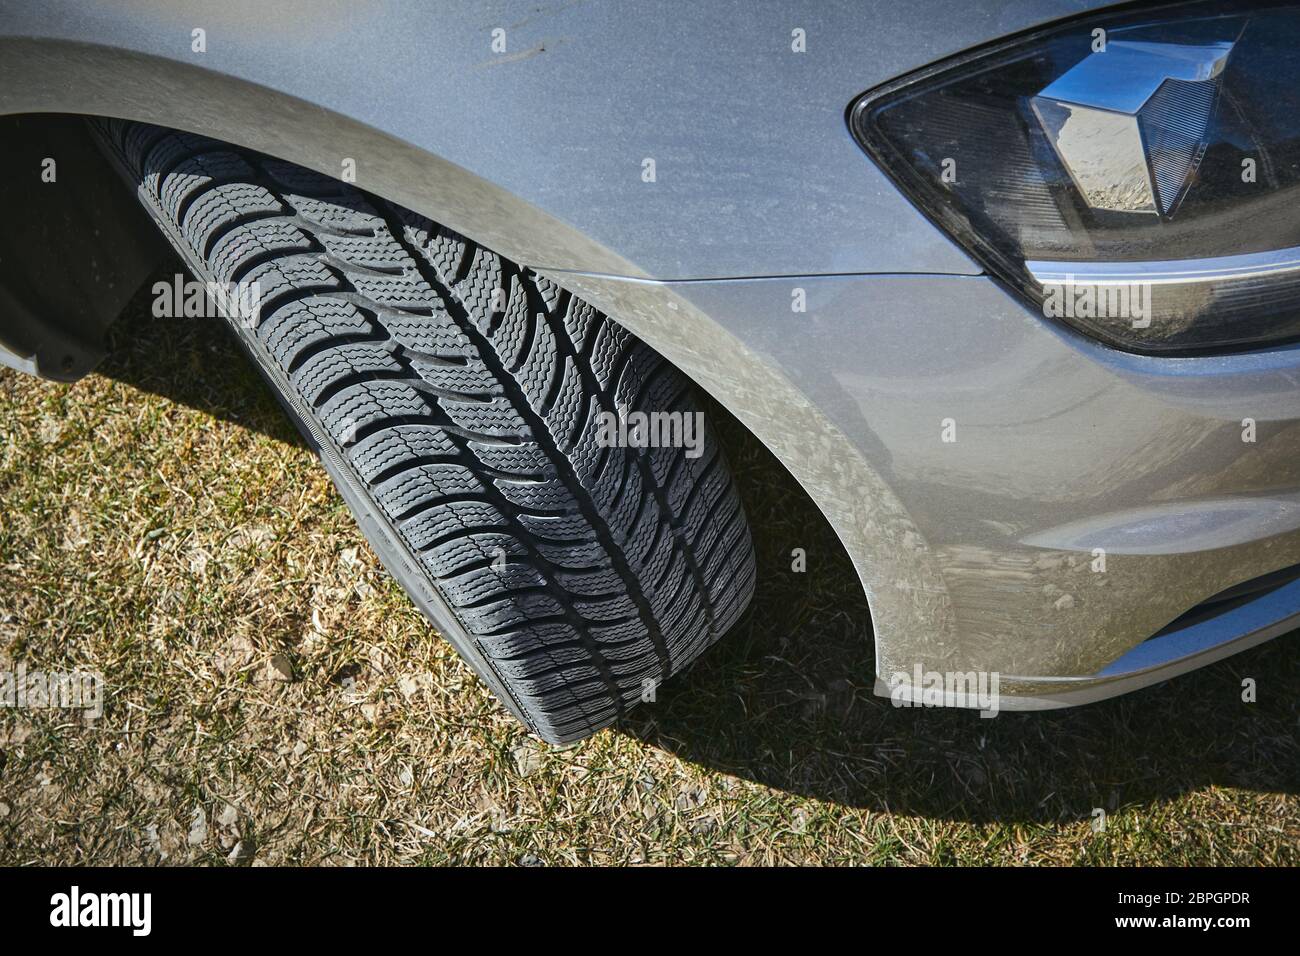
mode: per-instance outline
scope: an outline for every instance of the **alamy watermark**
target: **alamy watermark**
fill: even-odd
[[[891,674],[888,684],[890,702],[896,707],[960,707],[978,709],[983,717],[996,717],[1000,707],[1000,673],[984,671],[944,672],[924,670],[918,662],[911,673],[898,671]]]
[[[223,314],[246,328],[255,328],[260,320],[262,297],[260,282],[217,283],[188,280],[178,273],[171,282],[161,280],[155,283],[152,290],[154,297],[152,313],[155,318],[215,318]]]
[[[151,932],[152,895],[147,892],[84,892],[74,884],[67,893],[55,893],[50,899],[51,911],[49,919],[50,926],[58,928],[99,927],[128,927],[136,937],[148,936]]]
[[[597,442],[600,447],[631,447],[635,448],[658,447],[685,448],[686,458],[699,458],[703,452],[705,426],[703,412],[657,411],[651,412],[629,411],[626,405],[618,404],[617,413],[606,411],[599,412]]]
[[[1129,322],[1134,329],[1150,328],[1152,317],[1152,285],[1148,282],[1100,282],[1078,281],[1074,275],[1066,275],[1063,282],[1043,282],[1043,312],[1046,317],[1070,319],[1082,318],[1120,319]]]
[[[60,709],[79,710],[92,719],[97,719],[103,715],[104,677],[97,671],[74,670],[69,672],[28,671],[24,663],[19,663],[14,671],[0,671],[0,706],[22,710]]]

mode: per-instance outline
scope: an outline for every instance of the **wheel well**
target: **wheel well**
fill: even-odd
[[[74,379],[94,367],[104,353],[103,335],[124,304],[167,253],[153,228],[128,195],[83,128],[84,114],[35,114],[0,118],[0,123],[61,136],[58,152],[85,173],[86,181],[112,187],[95,190],[104,195],[101,203],[78,208],[79,223],[68,226],[82,239],[93,238],[72,249],[45,242],[29,250],[26,268],[38,275],[72,259],[94,260],[108,249],[120,251],[125,264],[112,277],[112,294],[102,291],[81,297],[95,308],[78,315],[59,308],[57,302],[38,303],[35,313],[51,317],[43,325],[54,330],[67,328],[80,344],[74,374],[48,374],[53,359],[46,359],[38,370],[48,377]],[[745,394],[734,391],[735,380],[704,373],[722,357],[736,355],[739,350],[728,334],[705,316],[671,315],[665,322],[661,315],[648,322],[642,305],[606,294],[596,275],[548,271],[544,274],[577,295],[592,302],[672,362],[728,421],[728,443],[733,453],[765,462],[763,467],[779,469],[786,494],[802,494],[836,534],[839,550],[857,569],[860,581],[864,581],[862,555],[855,554],[842,530],[845,519],[824,507],[825,491],[792,468],[791,463],[809,456],[779,440],[775,445],[763,436],[763,424],[773,421],[762,409],[745,408]],[[804,440],[835,432],[816,409],[803,400],[802,410],[813,425],[802,429]],[[491,248],[492,226],[463,225],[464,209],[458,223],[446,225]],[[680,330],[688,325],[698,331],[710,325],[711,349],[698,336],[683,350]],[[9,313],[0,313],[0,344],[19,326]],[[302,152],[261,149],[270,156],[302,165]],[[33,190],[28,203],[55,202],[60,191]],[[794,386],[773,371],[770,388],[793,391]],[[369,189],[387,200],[402,203],[402,194]],[[338,170],[316,169],[339,180]],[[0,270],[0,292],[2,296],[7,275]],[[635,283],[642,290],[659,284]],[[863,588],[869,603],[872,599],[869,588]],[[781,434],[790,436],[789,427],[782,427]],[[436,165],[436,158],[420,154]]]

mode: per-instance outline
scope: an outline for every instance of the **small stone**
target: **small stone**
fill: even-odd
[[[701,788],[682,790],[678,795],[675,801],[675,806],[678,811],[686,812],[703,806],[706,800],[706,792]]]
[[[292,664],[287,655],[282,652],[277,652],[268,660],[266,669],[268,679],[278,682],[291,682],[294,677]]]
[[[238,821],[238,812],[236,808],[228,803],[223,805],[216,818],[216,823],[220,826],[228,828],[234,827]]]
[[[1075,603],[1074,597],[1069,594],[1064,594],[1053,603],[1056,610],[1067,610],[1073,608]]]
[[[521,776],[526,777],[540,769],[543,763],[543,756],[534,744],[526,741],[513,748],[512,753],[517,770]]]
[[[7,817],[11,811],[11,807],[6,803],[0,800],[0,819]]]
[[[157,824],[150,824],[145,827],[145,836],[148,847],[158,854],[161,859],[166,859],[169,854],[163,847]]]
[[[226,860],[229,865],[241,865],[251,860],[253,854],[250,847],[242,841],[238,841],[233,847],[227,855]]]
[[[208,832],[208,828],[205,814],[201,808],[196,808],[194,815],[191,820],[187,838],[187,842],[192,846],[198,846],[205,842]]]

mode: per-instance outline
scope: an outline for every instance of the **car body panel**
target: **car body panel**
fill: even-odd
[[[836,529],[859,573],[872,608],[879,677],[914,671],[982,670],[1006,674],[1001,693],[1028,706],[1056,706],[1067,682],[1078,701],[1141,685],[1260,638],[1299,611],[1275,595],[1269,621],[1224,622],[1213,639],[1157,655],[1135,671],[1114,665],[1182,612],[1229,586],[1300,562],[1300,347],[1194,358],[1152,358],[1120,353],[1050,323],[1007,294],[905,199],[849,136],[844,110],[864,90],[951,53],[1102,4],[1034,0],[986,7],[929,0],[900,8],[881,2],[786,5],[700,4],[305,2],[222,4],[11,0],[0,12],[0,112],[63,111],[123,116],[205,133],[339,176],[343,159],[356,159],[357,184],[445,223],[590,299],[678,365],[738,416],[800,481]],[[206,29],[207,53],[191,53],[190,29]],[[791,29],[806,29],[808,53],[791,52]],[[506,53],[491,52],[492,29],[506,30]],[[655,158],[656,182],[643,182],[643,159]]]
[[[889,2],[760,4],[729,0],[708,3],[560,2],[533,4],[471,0],[433,4],[420,0],[228,0],[218,5],[190,0],[11,0],[0,7],[0,111],[92,112],[150,121],[257,148],[338,177],[343,157],[357,160],[357,183],[451,225],[528,265],[666,279],[865,272],[979,272],[974,262],[916,212],[854,142],[843,119],[846,107],[862,91],[945,55],[1080,9],[1088,4],[1042,0],[978,7],[931,0],[907,4],[906,18]],[[205,29],[206,53],[192,52],[191,30]],[[807,53],[791,51],[795,28],[805,30]],[[504,29],[505,53],[492,51],[493,29]],[[655,160],[656,182],[642,182],[646,158]]]

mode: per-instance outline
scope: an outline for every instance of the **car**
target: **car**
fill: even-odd
[[[218,308],[323,462],[385,566],[515,716],[547,742],[569,744],[619,719],[726,635],[759,587],[745,505],[709,419],[710,401],[727,408],[808,493],[843,543],[870,608],[878,692],[903,705],[1035,710],[1086,703],[1152,685],[1300,626],[1300,110],[1300,7],[1266,3],[918,2],[714,3],[248,2],[12,0],[0,12],[0,113],[5,114],[5,237],[0,242],[0,360],[49,379],[76,380],[103,358],[103,330],[154,265],[160,233],[190,270],[155,292],[161,309]]]

